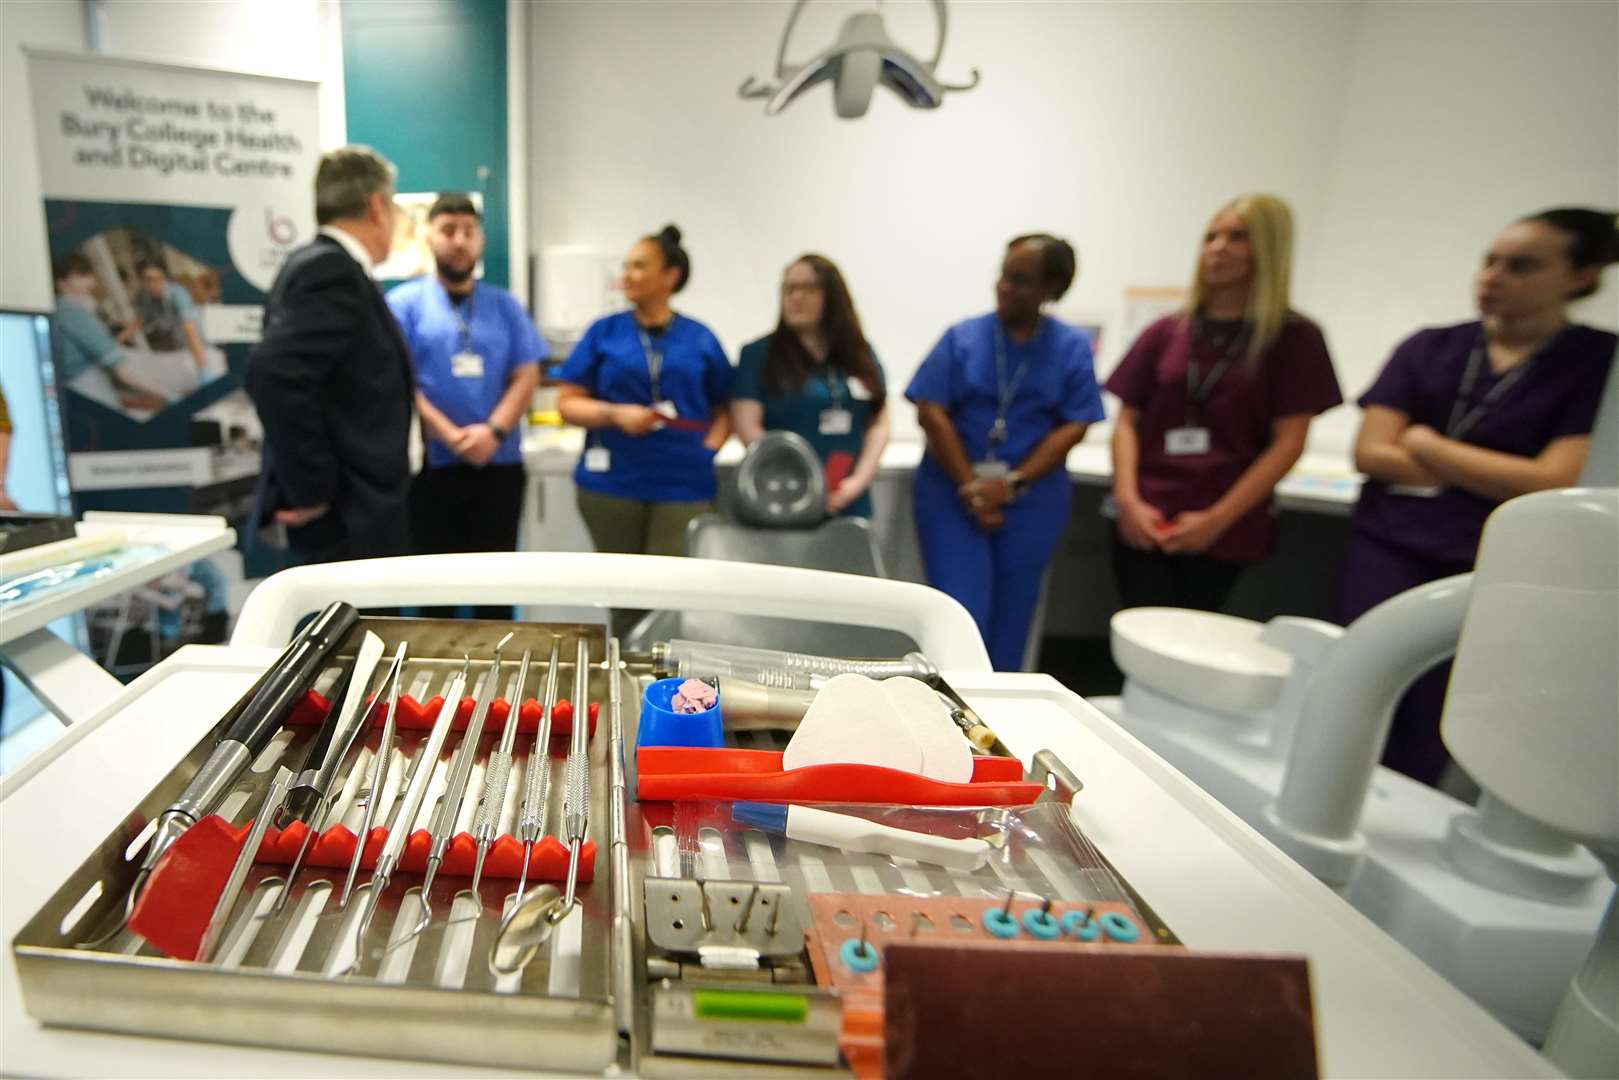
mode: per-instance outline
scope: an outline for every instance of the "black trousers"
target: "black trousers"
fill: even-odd
[[[424,469],[414,479],[411,494],[412,536],[417,554],[516,551],[526,476],[522,464],[494,464],[481,467],[463,465]],[[482,619],[512,619],[512,608],[504,605],[475,605],[474,617]],[[457,608],[423,608],[425,617],[454,618]]]
[[[1122,608],[1153,606],[1185,608],[1217,612],[1223,607],[1242,569],[1243,565],[1199,555],[1172,555],[1158,550],[1144,551],[1124,545],[1115,532],[1113,543],[1113,566]]]

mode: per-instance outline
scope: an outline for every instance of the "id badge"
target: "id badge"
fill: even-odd
[[[452,356],[450,365],[452,377],[463,378],[481,379],[484,374],[484,362],[482,357],[475,352],[465,351]]]
[[[597,446],[587,448],[584,455],[584,463],[586,471],[594,473],[604,473],[610,470],[610,451],[604,447]]]
[[[985,480],[1004,479],[1011,471],[1009,464],[999,460],[991,459],[974,464],[973,471],[976,478]]]
[[[849,410],[838,408],[829,408],[822,411],[819,418],[819,434],[824,435],[846,435],[852,431],[852,414]]]
[[[655,403],[651,406],[652,410],[659,415],[667,419],[677,419],[679,414],[676,407],[672,401],[667,400],[663,400]]]
[[[1434,498],[1441,494],[1444,489],[1440,486],[1416,485],[1390,485],[1387,490],[1390,494],[1418,498]]]
[[[1188,456],[1208,453],[1211,447],[1211,437],[1209,429],[1201,427],[1183,427],[1165,431],[1165,453],[1171,456]]]

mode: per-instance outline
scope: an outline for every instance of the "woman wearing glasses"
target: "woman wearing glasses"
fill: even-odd
[[[878,359],[866,340],[848,289],[836,265],[821,255],[805,254],[788,266],[783,275],[778,325],[773,332],[743,347],[734,383],[731,413],[734,429],[745,445],[751,445],[768,431],[790,430],[805,438],[820,456],[827,473],[827,510],[831,514],[871,517],[870,489],[889,435],[884,378]]]
[[[1065,241],[1043,233],[1016,237],[1006,250],[996,288],[996,311],[952,325],[927,357],[905,391],[916,405],[928,447],[914,479],[914,513],[928,582],[961,602],[976,620],[996,670],[1021,670],[1042,577],[1070,513],[1071,491],[1064,459],[1091,423],[1105,416],[1093,374],[1091,344],[1083,333],[1045,314],[1042,309],[1065,294],[1076,274],[1075,250]]]

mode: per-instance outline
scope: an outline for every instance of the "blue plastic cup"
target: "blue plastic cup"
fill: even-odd
[[[669,707],[673,697],[685,678],[675,677],[658,680],[649,685],[644,693],[637,738],[637,746],[720,747],[724,745],[721,703],[717,701],[713,706],[701,713],[690,714],[675,712]]]

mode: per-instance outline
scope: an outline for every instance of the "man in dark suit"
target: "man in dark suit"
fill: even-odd
[[[289,255],[266,299],[262,339],[250,356],[245,383],[264,427],[264,460],[257,524],[285,526],[288,546],[299,562],[328,562],[408,553],[409,438],[414,416],[414,385],[407,349],[394,318],[370,273],[390,249],[394,220],[394,166],[369,148],[351,145],[324,154],[316,173],[315,196],[319,235]]]

